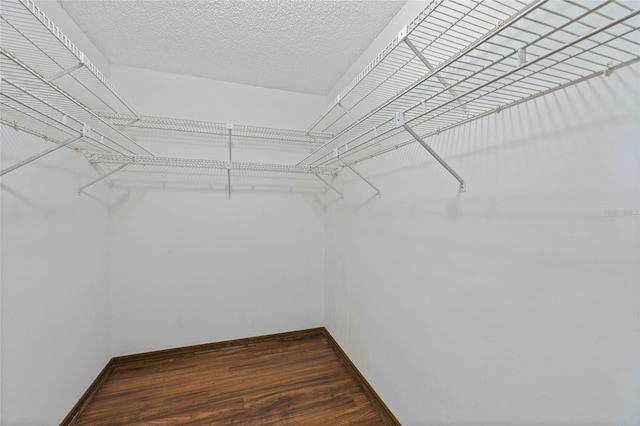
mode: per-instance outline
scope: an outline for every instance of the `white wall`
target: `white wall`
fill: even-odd
[[[230,201],[225,190],[211,190],[188,187],[179,190],[120,186],[117,182],[111,193],[113,208],[111,219],[111,263],[114,355],[118,355],[321,326],[324,312],[324,212],[317,195],[274,191],[234,191]],[[278,127],[303,128],[324,106],[325,98],[131,68],[113,67],[114,83],[142,114]],[[158,155],[226,159],[226,148],[214,149],[204,146],[152,142],[145,145]],[[234,148],[234,161],[295,162],[302,154],[282,151],[269,152]],[[124,170],[118,179],[129,179]]]
[[[267,127],[302,130],[319,115],[325,105],[326,100],[324,96],[306,94],[225,82],[129,67],[112,65],[112,82],[125,97],[143,115],[160,116]]]
[[[92,382],[111,356],[109,277],[109,219],[107,186],[96,185],[93,191],[94,197],[77,196],[77,188],[95,177],[95,172],[79,154],[64,148],[2,177],[0,185],[1,207],[1,270],[2,400],[2,425],[45,425],[58,424]],[[2,169],[47,147],[51,144],[1,125],[2,152],[1,157]]]
[[[633,66],[550,95],[444,133],[427,141],[467,180],[468,192],[460,195],[457,182],[417,144],[357,165],[361,172],[381,188],[384,198],[369,200],[371,189],[345,172],[336,184],[345,190],[345,201],[330,208],[327,225],[327,295],[325,319],[327,327],[404,424],[639,424],[639,376],[639,218],[640,67]],[[626,218],[607,215],[610,210],[625,211]]]
[[[1,261],[0,284],[0,321],[2,345],[0,349],[0,422],[4,425],[25,424],[58,424],[105,365],[111,354],[110,325],[110,304],[108,277],[108,197],[106,186],[94,187],[95,199],[76,196],[77,186],[95,178],[95,172],[81,156],[67,149],[61,150],[2,177],[0,184],[0,243]],[[36,3],[107,77],[110,73],[108,62],[64,11],[58,2],[45,0]],[[50,146],[46,143],[2,127],[1,163],[3,168]]]

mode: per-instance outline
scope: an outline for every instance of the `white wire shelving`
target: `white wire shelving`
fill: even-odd
[[[284,144],[297,145],[309,148],[316,148],[332,139],[335,135],[319,132],[310,132],[287,129],[271,128],[227,123],[211,122],[164,117],[126,115],[111,113],[101,113],[100,116],[128,134],[153,136],[159,134],[171,135],[174,142],[180,142],[182,137],[188,137],[192,140],[200,137],[203,141],[227,143],[230,134],[234,143],[247,143]]]
[[[316,166],[355,164],[417,141],[422,145],[459,181],[461,191],[466,190],[464,181],[424,140],[430,136],[548,93],[597,76],[607,75],[619,68],[640,60],[640,20],[637,2],[606,0],[584,2],[568,0],[505,1],[481,0],[465,1],[435,0],[412,23],[407,26],[341,94],[336,101],[308,130],[333,133],[337,135],[299,163]]]
[[[179,182],[203,183],[203,177],[209,186],[224,177],[224,182],[216,182],[225,188],[231,197],[232,184],[235,189],[254,177],[254,182],[248,185],[266,187],[265,179],[273,180],[278,178],[289,181],[288,187],[300,186],[300,179],[310,181],[305,175],[315,177],[314,181],[316,185],[305,185],[313,189],[318,187],[318,181],[322,182],[324,187],[335,191],[342,197],[341,193],[334,188],[331,183],[339,171],[338,167],[315,167],[299,165],[276,164],[184,158],[149,156],[136,156],[132,158],[122,155],[94,154],[86,157],[92,165],[103,167],[105,171],[93,181],[79,188],[79,194],[97,182],[115,173],[120,173],[122,169],[139,176],[145,173],[155,175],[169,173],[175,177],[180,176]],[[231,178],[231,172],[233,172],[233,185]],[[157,180],[166,182],[165,178]],[[291,181],[298,181],[295,185]]]
[[[111,179],[115,173],[133,180],[146,173],[147,180],[167,176],[191,179],[198,183],[209,178],[231,191],[232,181],[249,185],[251,177],[277,176],[310,180],[340,194],[333,184],[336,174],[347,167],[380,194],[380,190],[353,167],[358,163],[418,141],[466,190],[463,178],[426,143],[430,136],[588,79],[609,74],[640,60],[640,3],[626,0],[433,0],[338,96],[333,104],[305,131],[269,128],[140,115],[103,76],[80,50],[29,0],[2,0],[0,7],[0,122],[53,141],[51,149],[1,171],[1,175],[65,145],[81,151],[101,176],[80,188],[80,192],[101,179]],[[262,147],[280,146],[305,149],[311,153],[295,165],[232,161],[232,146],[236,143]],[[145,148],[150,141],[228,145],[228,157],[223,160],[156,157]]]
[[[147,166],[181,168],[201,168],[223,170],[236,170],[281,173],[301,173],[333,176],[337,174],[338,167],[317,167],[293,165],[241,162],[199,159],[150,156],[136,156],[132,158],[120,155],[96,154],[88,155],[89,162],[93,164],[133,165],[138,166]]]
[[[44,137],[55,144],[50,150],[3,170],[0,174],[6,173],[63,146],[69,146],[81,151],[111,153],[131,156],[150,153],[98,115],[96,111],[106,110],[136,113],[133,109],[86,57],[44,14],[31,0],[3,0],[0,6],[0,123]]]
[[[3,50],[19,58],[40,76],[49,82],[54,82],[60,88],[83,104],[91,107],[94,111],[111,112],[138,115],[136,111],[118,92],[95,66],[31,0],[3,0],[1,7],[2,20],[1,25]]]
[[[0,7],[0,123],[42,138],[52,143],[50,148],[0,171],[0,175],[8,173],[58,149],[67,146],[83,153],[100,174],[96,179],[79,188],[80,192],[102,179],[110,178],[124,168],[141,172],[153,169],[156,176],[162,173],[172,174],[179,170],[200,178],[222,171],[226,178],[226,187],[231,191],[231,171],[235,172],[234,181],[239,185],[250,176],[280,175],[292,178],[307,174],[308,180],[324,182],[323,188],[332,186],[322,176],[335,177],[338,167],[312,168],[305,166],[240,162],[231,162],[231,150],[227,161],[156,157],[137,141],[144,134],[147,141],[160,134],[171,136],[171,142],[192,142],[197,138],[205,139],[209,142],[258,143],[302,146],[308,149],[317,148],[334,136],[320,132],[310,132],[156,117],[141,116],[88,59],[31,0],[2,0]]]

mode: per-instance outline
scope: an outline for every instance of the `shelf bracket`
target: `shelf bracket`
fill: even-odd
[[[119,166],[105,174],[78,188],[78,195],[81,195],[82,192],[89,187],[116,173],[125,167],[131,164],[132,163],[127,163]]]
[[[466,185],[464,181],[422,138],[412,129],[405,122],[404,117],[404,113],[395,113],[403,118],[396,121],[401,121],[401,123],[395,127],[399,127],[401,126],[418,142],[440,163],[460,184],[460,192],[466,192]]]
[[[346,167],[348,168],[376,191],[379,198],[381,197],[381,193],[379,189],[377,187],[361,174],[353,167],[346,162],[341,158],[337,157],[340,162]]]
[[[348,116],[355,122],[353,123],[357,123],[358,121],[351,113],[341,102],[341,98],[342,97],[338,96],[335,101],[335,105],[339,106],[345,113]]]
[[[33,161],[38,159],[63,147],[68,145],[81,138],[83,136],[78,136],[72,138],[46,150],[22,161],[6,168],[6,169],[0,171],[0,176],[1,176],[12,171],[32,162]]]
[[[527,60],[527,54],[526,47],[524,47],[517,50],[518,64],[518,66],[522,66],[522,65],[526,64]]]
[[[317,174],[314,173],[315,176],[321,181],[329,188],[338,194],[343,201],[344,197],[343,194],[336,189],[332,184],[326,181]]]
[[[428,69],[437,79],[442,85],[454,98],[458,98],[459,94],[451,87],[447,80],[438,73],[437,73],[435,68],[413,43],[409,40],[407,32],[407,27],[405,26],[399,33],[397,38],[399,42],[404,42],[413,52],[416,56]],[[462,108],[465,113],[467,112],[464,104],[458,99],[457,102]]]
[[[49,78],[47,81],[50,83],[57,79],[58,79],[80,68],[85,65],[85,60],[83,52],[79,52],[81,56],[80,57],[80,62],[77,64],[68,68],[63,70]]]
[[[140,119],[139,117],[121,126],[117,127],[117,129],[121,131],[131,126],[137,122],[141,120]]]

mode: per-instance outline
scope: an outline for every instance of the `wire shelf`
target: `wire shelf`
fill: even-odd
[[[461,4],[454,1],[434,2],[420,15],[426,17],[411,25],[405,40],[400,36],[393,48],[397,58],[409,49],[414,59],[399,62],[389,53],[365,71],[365,77],[359,76],[345,92],[349,94],[367,92],[377,95],[378,89],[370,90],[371,84],[381,78],[373,72],[379,68],[402,83],[400,75],[404,76],[404,88],[393,95],[391,90],[380,92],[380,99],[369,96],[359,100],[360,104],[377,105],[368,112],[360,112],[342,100],[343,117],[351,114],[352,123],[339,129],[338,119],[322,129],[337,133],[336,137],[299,163],[315,166],[335,164],[341,157],[352,164],[394,149],[411,142],[403,125],[410,126],[418,135],[428,136],[558,89],[598,75],[607,75],[618,67],[628,65],[640,59],[638,4],[614,0],[586,2],[559,0],[550,2],[539,0],[527,4],[520,2],[473,2]],[[470,43],[469,22],[475,22],[479,13],[486,14],[482,8],[514,9],[517,4],[518,10],[508,18],[484,22],[474,34],[487,32]],[[437,38],[433,39],[434,21],[439,11],[447,15],[451,24]],[[456,42],[455,47],[465,46],[446,57],[445,45]],[[412,62],[422,66],[421,77],[415,81]],[[432,66],[432,70],[411,48],[410,43]],[[403,123],[396,122],[395,115],[400,111]],[[462,16],[453,13],[463,13],[461,7],[467,7],[467,14]],[[313,126],[327,121],[329,114],[317,122]]]
[[[166,166],[153,166],[131,165],[106,178],[114,188],[137,189],[180,190],[229,191],[229,183],[233,193],[246,191],[257,192],[313,193],[322,194],[326,192],[327,187],[318,180],[315,176],[307,174],[240,170],[234,172],[230,181],[226,170],[182,167],[172,168],[169,173]],[[98,166],[102,174],[106,174],[112,169],[103,164]]]
[[[95,143],[93,149],[109,152],[115,151],[125,155],[148,154],[147,150],[141,147],[135,142],[96,114],[86,106],[57,86],[43,78],[20,59],[12,55],[5,47],[4,37],[0,49],[0,91],[2,95],[0,103],[0,112],[5,121],[14,120],[17,125],[38,133],[56,132],[62,126],[75,133],[86,136],[93,134]],[[39,116],[41,120],[20,120],[27,116]]]
[[[127,133],[133,130],[138,134],[151,134],[155,131],[166,132],[177,136],[174,141],[180,142],[180,135],[195,136],[201,135],[210,140],[222,139],[227,140],[230,133],[234,142],[264,142],[276,144],[289,144],[300,145],[313,148],[332,139],[334,135],[320,132],[309,132],[284,129],[260,127],[234,124],[229,129],[229,124],[163,117],[125,115],[109,113],[98,114]]]
[[[90,61],[31,0],[3,0],[0,9],[0,31],[2,35],[2,46],[6,51],[20,59],[46,81],[52,82],[76,99],[89,109],[137,115],[135,110],[118,92],[96,67]]]
[[[445,2],[433,1],[407,26],[407,34],[424,55],[437,64],[445,61],[497,27],[502,22],[526,6],[526,2],[515,0],[502,1],[486,0],[459,1],[449,0]],[[409,84],[425,76],[425,66],[401,40],[395,38],[374,59],[338,96],[333,104],[311,125],[310,130],[319,129],[333,133],[339,133],[352,124],[354,120],[369,112],[395,96]]]
[[[149,154],[149,152],[96,114],[100,109],[137,114],[134,110],[75,45],[71,42],[31,0],[3,0],[0,6],[0,32],[2,36],[0,50],[0,111],[3,123],[37,134],[45,135],[48,139],[61,141],[80,136],[71,146],[77,149],[126,155]]]
[[[332,185],[332,178],[344,167],[349,168],[380,194],[379,189],[349,166],[417,141],[430,149],[421,139],[591,78],[608,74],[640,60],[640,3],[621,0],[595,0],[583,3],[577,0],[434,0],[399,33],[306,131],[269,128],[139,115],[67,37],[29,0],[2,0],[0,7],[0,123],[81,151],[97,169],[107,171],[94,182],[124,170],[133,179],[144,175],[147,180],[180,181],[182,176],[197,177],[212,186],[212,176],[231,189],[231,173],[248,186],[251,180],[279,174],[283,180],[293,177],[322,184],[341,195]],[[251,147],[288,150],[303,149],[312,153],[295,165],[180,158],[152,156],[142,145],[148,142],[195,144],[199,145],[249,143]],[[464,191],[464,181],[432,151],[433,156],[459,180]]]
[[[303,166],[280,164],[254,163],[248,162],[234,162],[215,160],[195,159],[151,156],[136,156],[132,158],[120,155],[93,154],[86,156],[91,164],[102,164],[144,166],[161,167],[173,169],[178,168],[223,170],[283,173],[301,174],[322,175],[335,176],[338,171],[338,167],[321,167],[313,168],[309,166]]]

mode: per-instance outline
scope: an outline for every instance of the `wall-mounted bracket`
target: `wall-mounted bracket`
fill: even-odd
[[[345,113],[348,116],[356,123],[359,121],[352,115],[350,111],[346,108],[339,102],[337,104]]]
[[[59,72],[59,73],[56,74],[50,77],[47,81],[50,83],[57,79],[58,79],[84,66],[85,64],[85,58],[83,53],[82,52],[78,52],[80,56],[80,58],[79,56],[80,61],[79,63]]]
[[[91,135],[91,128],[88,124],[84,123],[81,131],[83,136],[88,137]]]
[[[399,44],[404,41],[406,40],[408,33],[408,27],[406,24],[399,32],[396,39],[396,43]]]
[[[428,69],[437,79],[446,90],[451,94],[453,98],[458,98],[459,95],[450,85],[447,80],[438,73],[437,73],[435,68],[420,51],[410,40],[406,34],[402,40],[409,47],[416,56]],[[467,112],[464,104],[458,99],[457,102],[462,108],[465,113]]]
[[[114,169],[105,174],[100,176],[92,181],[78,188],[78,195],[82,195],[80,194],[85,191],[84,190],[98,182],[99,182],[108,177],[119,171],[125,167],[129,165],[129,163],[125,164],[120,165]]]
[[[517,50],[518,64],[518,66],[521,66],[525,64],[527,60],[526,59],[526,48],[521,48]]]
[[[443,159],[425,142],[423,138],[418,135],[414,130],[405,123],[404,124],[404,117],[402,127],[418,142],[440,163],[460,184],[460,192],[466,192],[466,185],[464,181]],[[401,112],[396,114],[405,115]]]
[[[317,174],[313,174],[329,188],[338,194],[343,201],[344,197],[343,194],[339,191],[330,183],[326,181]]]
[[[608,77],[609,76],[610,76],[612,72],[613,62],[608,62],[603,70],[603,75]]]
[[[129,127],[139,121],[140,121],[140,117],[136,117],[138,118],[134,119],[127,123],[121,126],[120,126],[116,128],[121,131]]]
[[[374,189],[377,193],[378,197],[381,197],[381,193],[378,187],[377,187],[361,174],[353,167],[343,160],[342,158],[338,157],[339,160],[344,166],[348,168],[355,174],[359,177],[366,183]]]
[[[396,128],[403,126],[405,123],[405,117],[404,112],[396,112],[394,116],[394,123]]]
[[[38,159],[63,147],[68,145],[81,138],[83,136],[78,136],[72,138],[46,150],[40,153],[26,159],[6,168],[6,169],[0,171],[0,176],[1,176],[12,171],[32,162],[33,161]]]

